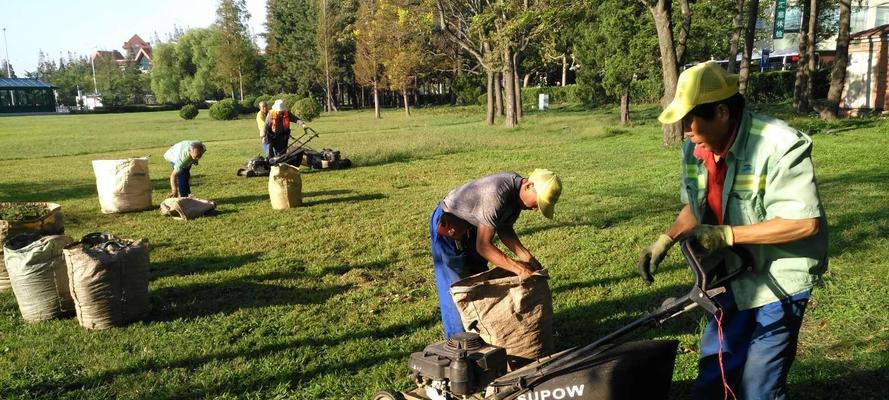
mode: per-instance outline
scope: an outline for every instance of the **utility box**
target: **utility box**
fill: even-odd
[[[540,111],[544,111],[548,109],[549,107],[549,94],[541,93],[538,96],[538,108]]]

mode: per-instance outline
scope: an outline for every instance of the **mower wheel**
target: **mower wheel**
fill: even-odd
[[[371,399],[374,400],[404,400],[405,398],[400,392],[396,392],[381,390],[374,394]]]
[[[256,175],[256,173],[252,170],[247,170],[245,176],[248,177],[255,177]]]

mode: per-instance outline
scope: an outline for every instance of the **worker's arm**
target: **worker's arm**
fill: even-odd
[[[820,228],[819,218],[813,218],[796,220],[777,218],[751,225],[739,226],[731,226],[735,244],[778,244],[792,242],[810,237],[818,233]]]
[[[177,180],[178,174],[176,170],[174,169],[170,176],[170,182],[171,192],[169,197],[178,197],[178,189]]]
[[[665,234],[675,241],[676,240],[691,230],[698,223],[689,205],[685,205],[677,216],[674,222]]]
[[[495,229],[482,225],[478,226],[477,236],[476,249],[481,256],[494,265],[502,268],[521,276],[530,275],[534,270],[529,263],[522,261],[517,261],[508,257],[499,249],[493,244],[493,240],[495,233]]]
[[[501,241],[522,261],[528,262],[535,270],[541,269],[542,267],[539,262],[527,248],[523,246],[514,229],[512,226],[508,227],[502,228],[497,231]]]

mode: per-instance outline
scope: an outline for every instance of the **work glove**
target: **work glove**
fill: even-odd
[[[662,262],[671,246],[674,244],[674,240],[665,234],[661,234],[656,241],[646,248],[642,253],[639,261],[637,264],[641,277],[647,284],[651,284],[654,280],[652,274],[655,273],[660,263]]]
[[[731,226],[725,225],[697,225],[688,233],[688,237],[694,240],[692,243],[696,251],[701,252],[705,255],[711,254],[720,249],[732,246],[734,243],[734,238]]]

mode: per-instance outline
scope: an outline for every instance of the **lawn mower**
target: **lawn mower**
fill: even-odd
[[[273,165],[284,163],[296,166],[304,165],[316,169],[343,169],[351,166],[351,160],[341,158],[339,150],[325,149],[317,151],[306,145],[313,139],[319,136],[315,130],[304,125],[302,135],[298,138],[289,137],[294,140],[288,146],[287,150],[281,155],[267,158],[260,155],[247,161],[243,168],[237,169],[236,175],[245,177],[268,176]]]
[[[372,400],[453,400],[457,399],[512,400],[613,399],[666,399],[670,388],[678,343],[674,340],[650,340],[630,342],[623,341],[630,335],[664,322],[698,307],[711,314],[715,314],[720,310],[713,297],[726,291],[725,284],[743,271],[745,262],[735,251],[725,250],[700,259],[689,240],[681,240],[680,247],[685,259],[695,278],[695,282],[689,293],[679,298],[667,298],[659,309],[585,346],[570,349],[545,357],[513,371],[507,372],[506,353],[504,348],[485,343],[478,334],[471,332],[460,333],[444,341],[427,346],[424,351],[411,354],[409,365],[412,381],[418,386],[406,392],[380,391],[373,395]]]

